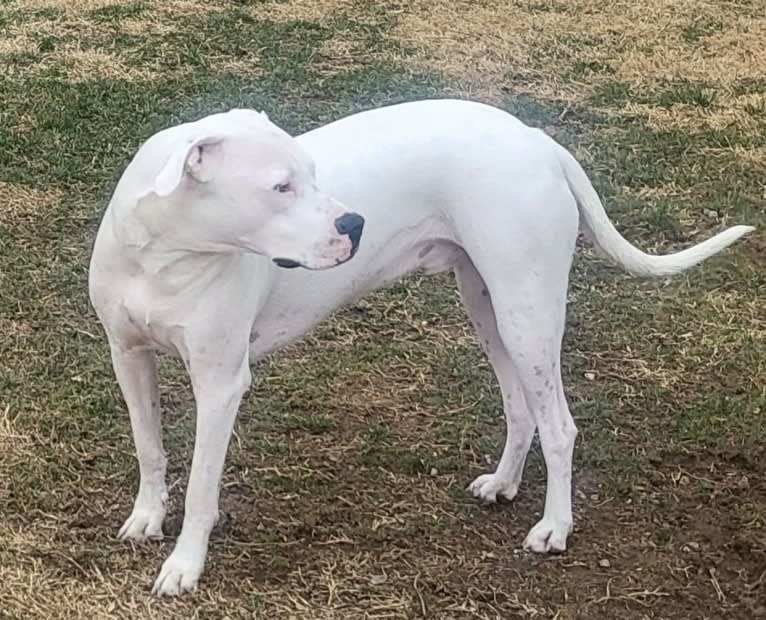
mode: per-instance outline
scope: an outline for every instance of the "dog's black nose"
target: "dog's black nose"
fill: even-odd
[[[347,213],[335,219],[335,227],[339,234],[348,236],[352,243],[352,255],[357,251],[365,221],[363,217],[355,213]]]

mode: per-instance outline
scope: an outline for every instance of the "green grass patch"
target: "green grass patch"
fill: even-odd
[[[139,1],[121,3],[108,5],[97,8],[89,12],[88,17],[96,22],[118,22],[122,19],[140,17],[148,11],[151,5],[147,2]]]
[[[724,27],[723,23],[719,20],[715,19],[702,18],[697,19],[690,23],[682,29],[681,34],[683,38],[687,43],[696,44],[705,38],[722,31]]]

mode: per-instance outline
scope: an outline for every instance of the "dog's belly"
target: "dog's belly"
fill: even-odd
[[[397,253],[369,251],[361,254],[345,265],[323,272],[290,273],[281,278],[268,302],[260,311],[253,326],[250,339],[250,359],[255,361],[301,337],[334,312],[373,291],[391,285],[407,275],[415,272],[434,274],[450,270],[463,253],[462,249],[452,241],[427,238],[416,242]]]

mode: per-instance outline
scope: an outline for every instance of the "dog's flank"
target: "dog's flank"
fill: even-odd
[[[129,410],[141,477],[133,511],[119,532],[124,539],[161,538],[167,502],[166,460],[162,445],[154,351],[165,350],[182,357],[190,374],[197,410],[196,438],[181,534],[153,587],[155,594],[172,595],[195,589],[206,559],[208,537],[217,517],[219,486],[226,452],[240,399],[252,380],[248,364],[306,333],[325,317],[356,298],[416,270],[454,272],[463,302],[500,384],[508,435],[497,471],[478,477],[469,487],[474,495],[486,502],[515,496],[535,429],[539,432],[548,475],[544,512],[523,543],[536,552],[564,551],[572,525],[571,482],[573,449],[577,432],[564,394],[560,364],[569,272],[580,222],[607,256],[632,273],[655,276],[677,273],[718,252],[751,229],[736,226],[690,249],[666,256],[651,256],[630,245],[614,228],[584,171],[572,156],[550,138],[497,108],[463,101],[441,100],[397,105],[351,116],[293,139],[256,112],[237,110],[156,133],[139,151],[121,179],[99,229],[91,261],[89,294],[109,339],[115,373]]]

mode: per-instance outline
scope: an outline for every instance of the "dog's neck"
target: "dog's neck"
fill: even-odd
[[[151,209],[152,205],[140,202],[133,208],[110,208],[108,218],[108,234],[104,236],[105,245],[100,250],[108,256],[108,262],[115,277],[143,278],[169,295],[201,295],[212,287],[220,286],[240,270],[240,265],[247,261],[263,261],[268,269],[270,264],[267,259],[228,248],[220,248],[213,245],[198,247],[184,239],[183,230],[179,230],[164,211]]]

